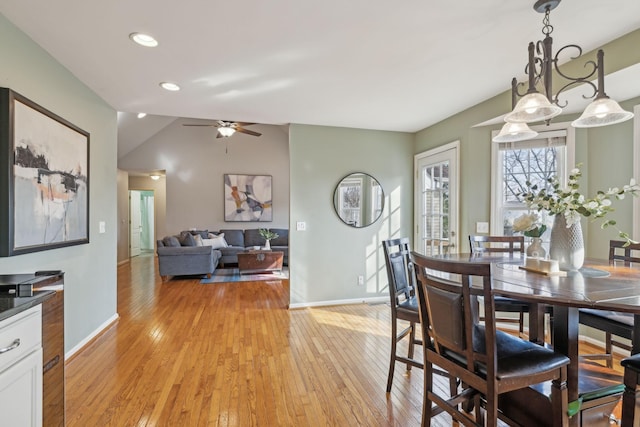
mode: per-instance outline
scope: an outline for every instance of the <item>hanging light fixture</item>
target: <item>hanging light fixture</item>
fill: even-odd
[[[224,137],[229,137],[233,135],[236,131],[233,127],[229,126],[221,126],[218,128],[218,132]]]
[[[538,132],[534,131],[525,123],[516,123],[506,122],[499,133],[492,140],[499,143],[504,142],[513,142],[531,139],[537,137]],[[516,104],[516,94],[517,78],[512,78],[512,108],[514,108]]]
[[[597,62],[587,61],[585,65],[588,69],[588,73],[584,76],[572,77],[565,74],[559,69],[558,60],[559,54],[566,49],[574,49],[578,52],[574,59],[582,55],[582,48],[577,45],[567,45],[559,49],[554,56],[552,50],[553,40],[551,36],[553,28],[550,23],[550,12],[558,6],[561,0],[537,0],[534,5],[534,10],[544,14],[542,33],[546,36],[536,43],[529,43],[528,50],[529,57],[525,71],[528,76],[528,87],[526,93],[520,93],[518,88],[526,84],[520,83],[512,84],[512,100],[517,97],[521,97],[511,112],[504,117],[507,124],[524,123],[531,123],[541,121],[547,121],[560,114],[567,103],[561,104],[558,96],[569,88],[584,84],[590,86],[593,90],[593,95],[584,98],[594,98],[593,102],[587,107],[581,117],[571,123],[573,127],[588,127],[603,126],[622,122],[633,118],[633,113],[623,110],[618,103],[607,96],[604,90],[604,51],[598,50],[597,54]],[[556,94],[552,94],[552,74],[554,70],[561,76],[568,81]],[[597,75],[597,85],[589,80]],[[509,138],[501,133],[496,137]],[[543,88],[543,93],[538,90],[539,86]],[[507,139],[512,142],[517,139]],[[515,136],[521,135],[515,132]]]

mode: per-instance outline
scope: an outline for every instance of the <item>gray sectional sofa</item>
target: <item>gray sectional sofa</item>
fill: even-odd
[[[182,231],[179,235],[167,236],[157,242],[157,250],[160,275],[164,281],[171,276],[212,274],[219,264],[223,266],[238,263],[237,254],[257,246],[261,247],[265,246],[265,239],[260,236],[258,228],[245,230],[225,229],[217,231],[201,230]],[[272,251],[280,251],[284,253],[283,264],[288,266],[288,229],[269,229],[277,234],[277,238],[270,241]]]

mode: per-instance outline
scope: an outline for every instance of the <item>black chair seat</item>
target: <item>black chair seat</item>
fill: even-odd
[[[522,339],[500,331],[496,331],[497,363],[496,377],[501,380],[506,380],[510,378],[534,375],[546,371],[551,371],[569,363],[569,358],[546,347]],[[484,338],[484,326],[478,324],[474,329],[474,351],[481,353],[486,353]],[[458,353],[446,350],[445,355],[462,366],[466,366],[466,360]],[[485,367],[481,364],[478,371],[484,377],[487,373]]]
[[[635,355],[634,355],[621,360],[621,365],[626,369],[631,369],[635,371],[640,372],[640,353]]]
[[[417,315],[419,311],[418,301],[417,298],[414,296],[409,299],[404,301],[398,305],[398,309],[403,309],[403,310],[415,312]]]
[[[602,310],[592,309],[579,309],[579,322],[584,325],[609,332],[615,335],[628,339],[632,339],[632,336],[634,324],[634,318],[633,314]]]

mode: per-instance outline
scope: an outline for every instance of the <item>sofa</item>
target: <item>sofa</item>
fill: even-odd
[[[159,271],[163,280],[167,280],[169,276],[188,275],[211,275],[219,265],[224,266],[238,263],[237,254],[256,247],[264,247],[266,242],[264,238],[259,234],[259,228],[243,230],[233,229],[223,229],[218,231],[200,230],[181,231],[179,235],[167,236],[157,241],[157,248]],[[288,229],[269,229],[279,236],[270,241],[271,250],[284,252],[283,265],[288,265]]]
[[[191,233],[182,233],[178,236],[169,236],[157,241],[157,251],[158,257],[159,273],[163,281],[168,280],[170,276],[191,275],[206,275],[210,277],[217,267],[222,256],[222,253],[211,246],[198,246],[195,241]],[[191,239],[187,238],[186,235],[190,235]]]
[[[238,262],[237,254],[256,247],[264,247],[266,242],[264,238],[259,234],[259,228],[242,230],[234,229],[223,229],[213,233],[223,237],[227,247],[216,248],[222,252],[222,257],[220,261],[220,265],[235,264]],[[278,237],[270,241],[271,250],[284,252],[283,265],[288,265],[289,237],[289,229],[280,229],[272,228],[268,230],[278,234]]]

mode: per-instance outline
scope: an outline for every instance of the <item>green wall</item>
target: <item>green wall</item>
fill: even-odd
[[[10,88],[90,133],[90,243],[71,247],[0,259],[0,273],[25,273],[43,269],[62,269],[65,273],[65,351],[69,353],[107,323],[116,317],[116,175],[117,123],[116,112],[61,65],[0,14],[0,56],[2,63],[0,70],[0,86]],[[98,221],[105,221],[107,233],[98,233]]]
[[[459,224],[461,240],[460,244],[464,245],[464,236],[474,233],[476,221],[490,221],[491,175],[491,131],[500,129],[501,125],[472,128],[477,124],[506,113],[511,106],[510,91],[496,96],[417,133],[415,141],[415,153],[419,153],[455,140],[460,140],[460,215]],[[627,184],[633,173],[633,120],[616,125],[598,128],[576,130],[576,163],[582,163],[583,176],[581,188],[591,197],[598,190]],[[640,62],[640,30],[636,30],[604,46],[605,53],[606,73],[611,73]],[[617,238],[617,233],[612,229],[600,230],[600,222],[583,221],[587,256],[606,258],[608,253],[608,240]],[[612,215],[624,231],[632,232],[632,209],[630,200],[625,200],[620,203],[613,202],[616,210]],[[595,58],[595,52],[589,52],[577,61],[565,65],[568,74],[577,75],[586,60]],[[640,97],[619,103],[627,110],[633,111],[633,106],[640,103]],[[554,124],[574,120],[578,114],[554,117]],[[554,79],[554,85],[558,87],[560,79]],[[510,82],[505,82],[506,89]]]
[[[317,303],[350,302],[388,295],[387,280],[381,241],[393,237],[412,236],[413,208],[413,135],[405,133],[313,126],[295,124],[290,126],[290,174],[291,178],[290,247],[290,283],[292,307]],[[334,188],[342,178],[351,172],[365,172],[378,179],[385,193],[385,206],[381,219],[369,227],[356,229],[345,225],[336,215],[333,205]],[[297,221],[306,221],[306,231],[296,231]],[[359,274],[365,277],[365,286],[356,285]]]

